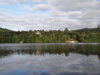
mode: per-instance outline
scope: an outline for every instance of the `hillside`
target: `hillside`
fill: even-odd
[[[2,28],[0,28],[0,32],[15,32],[13,31],[8,29]]]
[[[73,30],[71,31],[80,33],[85,32],[85,33],[92,32],[96,32],[100,31],[100,28],[82,28],[84,29]],[[0,28],[0,32],[15,32],[15,31],[3,28]]]
[[[73,32],[83,33],[82,32],[88,33],[95,32],[100,32],[100,28],[83,28],[85,29],[73,30]]]

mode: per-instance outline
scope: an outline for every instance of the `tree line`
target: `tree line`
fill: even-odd
[[[64,43],[67,41],[65,40],[71,39],[77,42],[100,42],[100,29],[99,27],[92,29],[84,28],[86,29],[84,29],[72,31],[69,31],[66,27],[64,31],[58,30],[51,30],[47,31],[41,30],[37,30],[31,31],[33,30],[25,31],[13,31],[1,28],[0,29],[0,43],[21,43],[19,42],[28,43]]]

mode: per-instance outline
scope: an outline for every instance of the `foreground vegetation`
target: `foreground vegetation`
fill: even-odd
[[[33,30],[27,31],[19,31],[15,32],[17,31],[13,31],[6,29],[0,28],[0,43],[21,43],[19,42],[28,43],[63,43],[67,41],[65,40],[71,39],[77,42],[100,42],[100,28],[99,26],[96,28],[88,29],[88,28],[77,30],[72,31],[68,31],[67,27],[64,31],[58,30],[53,30],[47,31],[41,30],[37,30],[31,31]]]

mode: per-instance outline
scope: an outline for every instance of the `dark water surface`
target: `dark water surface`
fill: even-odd
[[[35,43],[33,44],[0,44],[0,75],[100,75],[100,44],[98,43],[72,43],[74,44],[68,43]]]

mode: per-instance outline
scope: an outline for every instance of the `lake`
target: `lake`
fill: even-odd
[[[33,43],[19,44],[15,43],[17,44],[0,44],[0,75],[100,75],[100,43]]]

